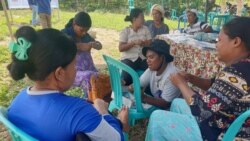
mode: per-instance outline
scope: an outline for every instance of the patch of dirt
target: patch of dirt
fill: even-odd
[[[103,46],[104,47],[100,50],[98,50],[92,49],[92,56],[95,64],[98,69],[101,70],[107,67],[103,59],[102,54],[108,55],[113,57],[117,59],[121,58],[120,57],[120,54],[118,49],[119,39],[119,32],[114,30],[99,28],[93,28],[92,31],[96,32],[96,40],[101,42]]]

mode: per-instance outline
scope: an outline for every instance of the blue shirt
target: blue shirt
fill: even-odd
[[[7,112],[9,120],[22,130],[35,138],[39,140],[50,141],[67,141],[74,140],[75,136],[78,132],[82,132],[86,134],[92,140],[99,140],[106,137],[106,139],[112,137],[117,137],[120,138],[115,140],[123,140],[123,136],[121,128],[119,121],[109,114],[105,115],[100,115],[92,105],[82,99],[75,97],[68,96],[62,93],[55,91],[47,91],[33,92],[29,91],[29,87],[20,92],[12,102]]]
[[[77,51],[76,60],[77,60],[76,63],[76,67],[77,71],[92,71],[97,72],[97,70],[94,64],[93,57],[92,59],[91,52],[89,51],[83,51],[79,50]],[[87,43],[95,41],[91,36],[87,33],[79,39],[81,40],[79,41],[76,40],[76,35],[73,29],[73,27],[68,27],[70,28],[66,28],[61,31],[65,33],[68,35],[73,39],[75,43]]]
[[[145,22],[145,24],[148,28],[151,34],[152,38],[155,38],[156,35],[167,34],[169,33],[169,28],[166,24],[162,23],[162,24],[159,28],[154,25],[154,21],[153,20],[149,20]]]
[[[51,15],[51,8],[50,4],[51,0],[38,0],[37,2],[38,8],[38,12],[39,14],[42,13],[46,14]]]

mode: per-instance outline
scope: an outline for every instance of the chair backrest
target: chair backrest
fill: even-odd
[[[231,20],[231,16],[229,15],[215,15],[213,18],[212,26],[214,30],[219,32],[222,26],[226,23]]]
[[[143,112],[144,110],[142,106],[141,99],[141,94],[140,83],[139,78],[137,72],[130,67],[123,63],[115,59],[105,55],[103,55],[103,57],[107,64],[111,80],[111,86],[114,93],[115,101],[116,105],[121,108],[123,103],[122,102],[122,93],[121,80],[121,76],[120,72],[123,71],[124,71],[131,75],[133,81],[134,95],[135,99],[136,109],[138,112]]]
[[[134,10],[134,0],[128,0],[129,10],[130,13],[133,8]]]
[[[247,111],[242,114],[237,118],[236,119],[230,126],[226,132],[224,136],[222,141],[233,141],[235,137],[240,129],[242,125],[249,116],[250,118],[250,110]]]
[[[198,17],[198,21],[203,22],[205,21],[205,14],[203,12],[199,11],[197,17]]]
[[[209,24],[212,25],[213,23],[214,16],[218,15],[218,13],[214,12],[209,12],[208,14]]]
[[[187,14],[185,13],[179,17],[178,20],[178,30],[181,30],[181,28],[185,28],[187,24]],[[182,25],[183,25],[183,26],[182,27]]]
[[[3,124],[7,129],[8,130],[11,137],[13,141],[38,141],[38,140],[32,137],[24,132],[18,128],[7,119],[7,115],[6,110],[5,108],[0,106],[0,122],[3,123]]]

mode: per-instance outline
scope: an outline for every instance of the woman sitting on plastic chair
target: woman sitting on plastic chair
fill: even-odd
[[[146,47],[144,47],[142,51],[143,55],[147,58],[148,69],[141,75],[140,79],[140,83],[141,87],[145,89],[146,87],[150,86],[150,91],[153,96],[154,97],[143,94],[142,95],[142,102],[152,105],[156,106],[162,109],[166,109],[170,107],[170,104],[174,98],[179,97],[180,93],[179,89],[170,82],[169,76],[171,73],[175,73],[178,71],[177,69],[172,62],[174,58],[173,57],[170,53],[170,47],[165,41],[156,39],[152,42],[150,46]],[[129,89],[132,89],[131,85]],[[148,94],[149,92],[144,91]]]
[[[7,66],[13,80],[21,80],[27,75],[30,80],[34,81],[33,86],[27,87],[21,90],[11,103],[7,111],[8,119],[19,128],[28,134],[39,140],[48,141],[71,141],[80,136],[81,132],[83,137],[85,135],[93,141],[105,141],[110,140],[123,141],[124,139],[122,131],[128,131],[128,109],[124,106],[118,116],[120,120],[110,115],[107,109],[109,104],[100,99],[94,100],[93,104],[86,101],[80,98],[67,95],[63,93],[68,90],[74,81],[76,73],[75,67],[76,63],[76,56],[77,50],[75,42],[65,34],[55,29],[44,29],[37,31],[30,27],[24,26],[17,30],[16,34],[17,42],[11,42],[10,46],[9,46],[12,53],[12,62]],[[94,84],[92,87],[96,87]]]
[[[141,51],[143,47],[144,46],[149,45],[151,42],[151,35],[149,30],[146,26],[142,25],[144,24],[144,17],[143,12],[140,8],[136,8],[131,10],[130,16],[126,16],[125,21],[130,21],[131,25],[123,29],[120,34],[119,45],[119,50],[121,53],[121,61],[135,70],[140,70],[144,71],[147,69],[147,65],[145,57],[142,55]],[[123,80],[125,81],[125,85],[129,85],[132,83],[132,79],[130,75],[128,73],[124,72],[123,71],[122,76]]]
[[[223,135],[234,120],[245,111],[249,109],[250,101],[250,32],[250,18],[246,17],[240,17],[232,20],[224,25],[218,36],[218,41],[216,45],[218,53],[219,60],[225,63],[226,67],[221,71],[215,74],[218,75],[213,79],[203,79],[193,75],[182,72],[173,74],[170,75],[170,79],[174,85],[180,89],[184,98],[185,99],[176,99],[171,103],[170,112],[159,110],[152,113],[148,127],[146,139],[147,141],[158,140],[165,140],[170,141],[174,140],[189,141],[203,141],[201,140],[215,141]],[[250,119],[248,118],[237,135],[237,137],[242,138],[246,140],[250,140]],[[189,82],[207,91],[204,93],[199,94],[191,89],[186,82]]]
[[[204,32],[209,33],[207,32],[212,32],[212,30],[211,26],[210,26],[205,22],[201,22],[197,20],[199,20],[198,17],[198,11],[195,9],[190,9],[192,10],[188,10],[187,13],[187,20],[189,24],[188,25],[188,26],[183,29],[183,31],[184,33],[193,34],[197,32]]]

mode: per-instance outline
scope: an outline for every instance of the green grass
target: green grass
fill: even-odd
[[[104,13],[91,12],[90,15],[92,20],[93,26],[94,27],[104,28],[109,29],[113,29],[119,31],[123,29],[123,28],[131,23],[127,22],[124,22],[125,14]],[[21,25],[27,25],[30,23],[31,15],[31,11],[29,10],[11,10],[11,12],[13,16],[14,26],[12,26],[13,32],[15,32],[17,28]],[[52,24],[53,28],[60,29],[62,29],[66,23],[67,23],[70,18],[74,17],[75,13],[76,12],[63,11],[57,12],[59,11],[54,11],[52,17]],[[0,40],[4,40],[5,38],[9,36],[8,28],[7,27],[4,12],[0,10],[0,16],[4,18],[2,19],[1,17],[0,24],[0,30],[1,28],[0,36]],[[177,21],[175,21],[165,20],[166,24],[168,24],[171,30],[172,29],[176,29],[177,27]],[[151,17],[145,15],[145,19],[151,19]],[[38,26],[40,27],[36,27],[36,29],[40,29],[42,27]],[[60,21],[59,19],[60,16]]]
[[[9,76],[8,72],[6,68],[7,65],[10,61],[10,55],[7,49],[7,43],[10,39],[8,30],[5,19],[6,18],[1,18],[0,23],[0,30],[1,28],[0,37],[0,76],[0,105],[7,106],[20,89],[32,83],[26,79],[15,82]],[[129,22],[124,22],[125,14],[103,13],[91,12],[90,15],[93,23],[93,27],[98,28],[112,29],[117,31],[121,31],[122,29],[130,24]],[[31,10],[12,10],[13,19],[14,23],[12,27],[13,33],[22,25],[29,25],[31,16]],[[52,24],[53,28],[59,29],[63,29],[65,24],[67,23],[70,18],[74,17],[75,12],[63,11],[57,12],[59,11],[54,11],[52,17]],[[102,58],[101,54],[108,54],[116,58],[119,58],[120,54],[114,42],[112,47],[104,47],[104,49],[99,52],[94,52],[94,57],[93,55],[94,60],[99,60],[94,62],[96,63],[103,59]],[[80,89],[74,89],[67,92],[69,94],[75,96],[82,96],[82,93]],[[177,28],[177,21],[164,20],[169,25],[170,29]],[[0,17],[4,17],[4,12],[0,10]],[[102,73],[108,71],[101,66]],[[148,16],[145,16],[146,21],[147,20],[152,18]],[[35,29],[41,29],[41,26],[39,26]],[[106,41],[107,40],[113,37],[107,37]],[[57,18],[60,17],[60,21],[59,18]],[[104,34],[106,33],[101,33]]]
[[[103,13],[92,12],[90,15],[93,23],[93,27],[98,28],[112,29],[116,31],[109,31],[109,33],[105,33],[106,30],[102,29],[97,33],[97,36],[100,35],[101,39],[97,39],[104,43],[103,49],[99,51],[93,50],[92,54],[95,63],[98,69],[102,72],[107,73],[106,67],[101,54],[107,54],[117,59],[121,56],[118,50],[118,41],[119,37],[113,37],[112,32],[116,32],[115,36],[119,30],[120,31],[131,23],[127,22],[124,22],[125,14]],[[8,41],[10,40],[9,35],[8,29],[5,20],[3,11],[0,11],[0,46],[0,105],[7,107],[13,99],[18,93],[21,89],[26,87],[32,85],[32,82],[26,78],[22,80],[16,81],[11,79],[8,72],[6,68],[10,61],[10,54],[7,48]],[[12,12],[14,23],[12,27],[13,33],[17,30],[20,25],[28,25],[30,21],[31,15],[31,10],[16,10]],[[65,24],[67,23],[70,18],[74,17],[75,12],[59,11],[60,20],[58,20],[58,13],[56,10],[52,17],[52,24],[53,28],[59,29],[63,29]],[[129,134],[131,138],[138,140],[144,140],[145,135],[145,131],[147,124],[145,120],[141,120],[136,126],[132,127]],[[65,92],[72,96],[82,97],[84,92],[79,88],[75,88]],[[164,20],[169,25],[170,29],[177,28],[177,21]],[[145,16],[145,20],[152,18],[148,16]],[[41,26],[39,26],[35,29],[41,29]]]

